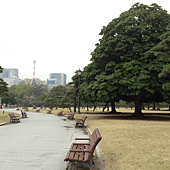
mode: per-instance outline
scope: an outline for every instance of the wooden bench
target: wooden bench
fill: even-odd
[[[20,122],[20,119],[13,114],[15,113],[11,113],[10,115],[9,113],[10,118],[10,122],[15,122],[16,123]]]
[[[84,127],[84,123],[87,117],[85,114],[82,119],[76,119],[76,126],[74,127],[78,127],[80,124],[83,128]]]
[[[21,113],[22,117],[28,118],[27,117],[27,113],[22,111],[21,109]]]
[[[96,128],[92,134],[90,138],[77,138],[74,140],[87,140],[90,142],[82,143],[72,143],[71,147],[68,152],[64,160],[64,161],[68,161],[71,162],[71,169],[69,170],[73,170],[76,166],[77,167],[81,165],[84,165],[90,169],[91,170],[93,170],[93,154],[95,149],[97,145],[100,141],[102,138],[98,129]]]
[[[51,110],[50,109],[47,113],[47,114],[51,114]]]
[[[67,116],[68,119],[74,119],[75,112],[71,113],[73,114]]]
[[[60,116],[64,116],[63,115],[64,110],[62,110],[56,115]]]

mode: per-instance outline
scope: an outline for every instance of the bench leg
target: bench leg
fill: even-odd
[[[93,162],[92,155],[89,160],[89,164],[84,162],[82,162],[75,164],[75,162],[72,162],[71,167],[71,169],[69,170],[72,170],[77,167],[81,165],[83,165],[87,167],[91,170],[93,170]]]

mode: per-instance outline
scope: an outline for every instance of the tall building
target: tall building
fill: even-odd
[[[12,69],[14,68],[8,69],[5,68],[3,71],[3,77],[1,78],[7,78],[14,77],[18,77],[18,69]]]
[[[62,73],[50,73],[49,79],[47,79],[47,83],[48,87],[49,90],[54,87],[58,85],[65,85],[66,83],[66,74]]]
[[[13,85],[18,85],[21,81],[21,79],[19,79],[18,74],[18,69],[12,69],[14,68],[9,69],[5,68],[4,70],[3,68],[3,73],[1,73],[0,78],[1,78],[8,84],[8,88],[9,87]]]

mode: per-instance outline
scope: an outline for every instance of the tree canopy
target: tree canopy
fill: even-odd
[[[7,86],[7,83],[3,81],[4,80],[0,78],[0,97],[5,96],[9,95],[8,94],[8,90],[9,90]],[[3,69],[0,65],[0,73],[4,72],[3,71]]]
[[[83,73],[84,77],[84,81],[83,85],[86,96],[90,95],[95,100],[106,100],[112,101],[122,99],[135,102],[135,109],[134,116],[138,117],[143,116],[141,111],[142,101],[148,101],[155,100],[154,96],[158,94],[162,95],[162,85],[163,81],[157,76],[162,72],[163,66],[164,70],[170,66],[164,66],[166,63],[161,63],[158,57],[154,55],[148,55],[147,51],[148,51],[155,46],[161,41],[159,37],[166,32],[166,28],[170,21],[170,15],[158,5],[154,3],[149,6],[144,4],[136,3],[127,11],[121,13],[119,17],[114,19],[106,26],[101,30],[100,34],[102,37],[96,45],[96,47],[92,53],[91,63],[85,67]]]

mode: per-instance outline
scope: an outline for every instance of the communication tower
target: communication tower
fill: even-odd
[[[35,67],[36,61],[34,59],[33,64],[33,81],[35,81]]]
[[[34,59],[33,64],[33,78],[32,83],[33,91],[33,95],[34,97],[34,93],[35,83],[35,67],[36,61]]]

